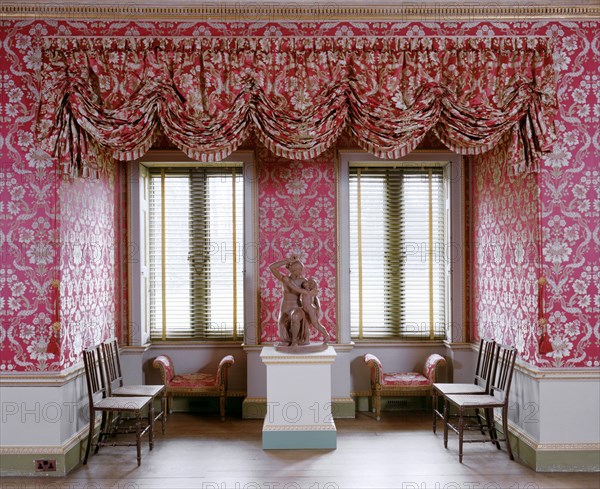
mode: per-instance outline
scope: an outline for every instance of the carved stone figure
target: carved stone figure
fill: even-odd
[[[270,269],[274,276],[282,283],[283,297],[280,308],[278,323],[278,329],[280,341],[276,346],[277,351],[296,352],[318,351],[326,349],[329,338],[329,334],[321,324],[319,319],[320,313],[320,306],[317,283],[314,279],[304,277],[304,265],[295,254],[286,259],[278,261],[270,265]],[[323,334],[324,340],[323,344],[310,344],[310,329],[311,325]],[[288,275],[281,273],[280,268],[285,267],[289,271]]]

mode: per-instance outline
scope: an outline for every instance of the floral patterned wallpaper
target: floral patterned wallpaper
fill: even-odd
[[[274,156],[263,147],[257,147],[258,179],[260,263],[260,298],[261,342],[278,341],[278,314],[282,295],[281,285],[273,276],[269,269],[269,264],[294,254],[299,255],[305,266],[305,276],[314,278],[318,283],[322,315],[321,323],[327,330],[333,342],[336,337],[336,218],[335,195],[336,191],[335,174],[335,151],[331,149],[310,161],[292,161]],[[313,328],[311,340],[323,340]]]
[[[102,179],[69,179],[61,182],[60,193],[60,281],[61,365],[64,369],[78,362],[80,353],[83,349],[100,343],[113,336],[119,320],[116,310],[119,304],[116,288],[117,273],[115,260],[117,220],[115,218],[115,197],[116,193],[114,165]]]
[[[478,157],[471,158],[472,182],[472,256],[473,304],[472,318],[475,328],[475,338],[488,337],[517,347],[522,360],[530,362],[537,360],[538,280],[540,267],[539,258],[539,233],[538,188],[536,174],[525,174],[507,178],[508,163],[511,159],[504,142],[491,151]]]
[[[37,147],[33,132],[38,93],[37,86],[41,57],[38,41],[48,35],[161,35],[176,36],[389,35],[412,36],[431,35],[476,36],[550,35],[555,38],[560,110],[558,121],[559,142],[553,155],[547,158],[541,175],[543,270],[549,281],[545,294],[549,331],[555,352],[544,356],[537,355],[537,290],[531,286],[534,270],[525,253],[521,263],[518,245],[532,243],[534,229],[533,176],[507,181],[501,175],[501,189],[492,187],[504,149],[474,159],[473,186],[473,215],[482,222],[472,222],[472,236],[476,238],[480,225],[492,232],[496,242],[514,243],[499,256],[482,251],[476,257],[472,283],[474,334],[487,334],[489,326],[503,339],[516,342],[524,359],[533,365],[579,367],[600,366],[598,322],[599,178],[600,77],[599,73],[598,22],[299,22],[279,23],[257,22],[221,23],[217,22],[49,21],[5,21],[0,28],[1,125],[0,144],[0,246],[2,259],[0,271],[0,372],[61,370],[80,360],[80,349],[121,329],[121,297],[126,287],[120,263],[125,254],[122,218],[114,204],[122,198],[122,183],[117,187],[117,171],[97,181],[60,181],[53,161]],[[275,333],[278,288],[268,270],[268,263],[294,251],[304,250],[307,273],[316,277],[322,290],[323,324],[335,334],[335,151],[331,149],[313,161],[280,160],[258,147],[260,269],[262,341],[270,341]],[[53,328],[59,291],[62,317],[60,339]],[[503,207],[515,203],[530,206],[521,217]],[[80,230],[87,236],[80,249],[68,246]],[[507,270],[518,284],[497,282]],[[493,228],[495,218],[503,218],[504,227]],[[52,286],[52,281],[61,278],[60,290]],[[96,258],[89,252],[95,247],[101,250]]]
[[[57,297],[58,289],[51,284],[58,279],[59,257],[57,247],[59,241],[58,220],[58,182],[52,161],[48,155],[37,149],[32,129],[32,123],[35,117],[36,81],[41,59],[39,50],[34,45],[34,38],[46,32],[42,25],[30,24],[23,28],[4,22],[0,32],[3,47],[0,51],[1,80],[0,117],[2,130],[0,134],[0,218],[1,222],[0,243],[2,261],[0,271],[0,345],[0,372],[28,370],[60,370],[60,356],[55,337],[52,343],[52,325],[56,318]]]
[[[547,31],[560,39],[555,59],[558,72],[558,91],[560,106],[558,125],[559,138],[553,154],[546,159],[542,174],[541,197],[542,203],[542,235],[544,275],[548,280],[545,297],[549,334],[554,351],[536,362],[541,367],[600,367],[600,71],[600,32],[598,23],[566,23],[547,27]]]
[[[473,218],[471,235],[473,240],[473,320],[475,337],[486,335],[517,346],[523,360],[540,367],[600,367],[600,334],[599,330],[600,284],[600,75],[597,68],[600,64],[598,23],[561,23],[515,24],[517,34],[545,34],[556,38],[555,62],[559,95],[558,141],[552,154],[545,158],[541,174],[502,179],[498,173],[510,155],[501,147],[473,159]],[[538,280],[541,275],[549,279],[543,295],[548,331],[553,351],[540,355],[538,345],[541,329],[538,325]],[[541,270],[537,249],[541,248]],[[489,27],[497,34],[496,23]]]

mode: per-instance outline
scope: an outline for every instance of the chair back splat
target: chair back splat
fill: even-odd
[[[167,421],[167,411],[166,406],[167,402],[166,391],[164,385],[149,385],[145,384],[139,385],[125,384],[122,373],[120,358],[118,340],[115,338],[102,343],[100,352],[105,367],[108,395],[126,397],[147,396],[151,397],[153,401],[160,399],[161,404],[161,408],[155,415],[155,421],[161,419],[162,431],[164,435]]]
[[[86,374],[86,380],[88,391],[88,396],[90,404],[93,404],[98,394],[101,394],[103,398],[108,396],[104,387],[105,383],[103,378],[103,374],[97,349],[88,349],[83,351],[84,366]]]
[[[123,380],[120,362],[117,339],[112,341],[108,341],[103,344],[103,349],[107,378],[111,388],[123,386]]]
[[[515,348],[507,345],[498,345],[498,351],[494,368],[493,378],[490,389],[490,394],[496,397],[496,393],[500,394],[500,398],[504,400],[508,398],[510,390],[516,357],[517,352]]]
[[[486,392],[489,392],[492,376],[494,364],[494,356],[496,344],[494,340],[481,338],[480,345],[474,379],[474,383],[485,388]]]

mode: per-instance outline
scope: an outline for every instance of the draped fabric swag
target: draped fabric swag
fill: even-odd
[[[514,157],[514,171],[536,171],[541,154],[550,150],[555,137],[553,118],[557,109],[556,82],[549,38],[515,37],[467,38],[462,37],[240,38],[55,38],[44,40],[41,102],[38,117],[38,134],[44,149],[60,159],[67,173],[94,174],[98,169],[97,152],[125,161],[142,157],[162,132],[189,157],[202,161],[218,161],[236,150],[253,129],[258,139],[277,155],[293,159],[310,159],[330,147],[346,127],[361,147],[380,158],[395,159],[412,152],[430,129],[450,149],[461,154],[479,154],[492,148],[510,130]]]

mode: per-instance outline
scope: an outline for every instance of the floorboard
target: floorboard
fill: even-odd
[[[373,488],[378,489],[491,489],[500,488],[523,489],[561,488],[568,489],[600,489],[600,473],[536,473],[518,461],[510,461],[504,449],[499,451],[491,444],[465,444],[464,463],[459,465],[457,437],[451,433],[448,450],[443,448],[443,433],[432,434],[429,414],[404,412],[384,412],[379,423],[368,413],[359,413],[355,420],[337,420],[337,450],[261,450],[262,421],[241,419],[231,416],[223,423],[215,416],[176,413],[170,417],[166,436],[158,435],[153,452],[149,451],[146,443],[143,447],[141,468],[136,466],[135,447],[102,447],[98,454],[91,456],[87,466],[80,466],[64,478],[2,478],[2,487],[17,489],[42,488],[133,489],[196,488],[209,489],[309,489]]]

